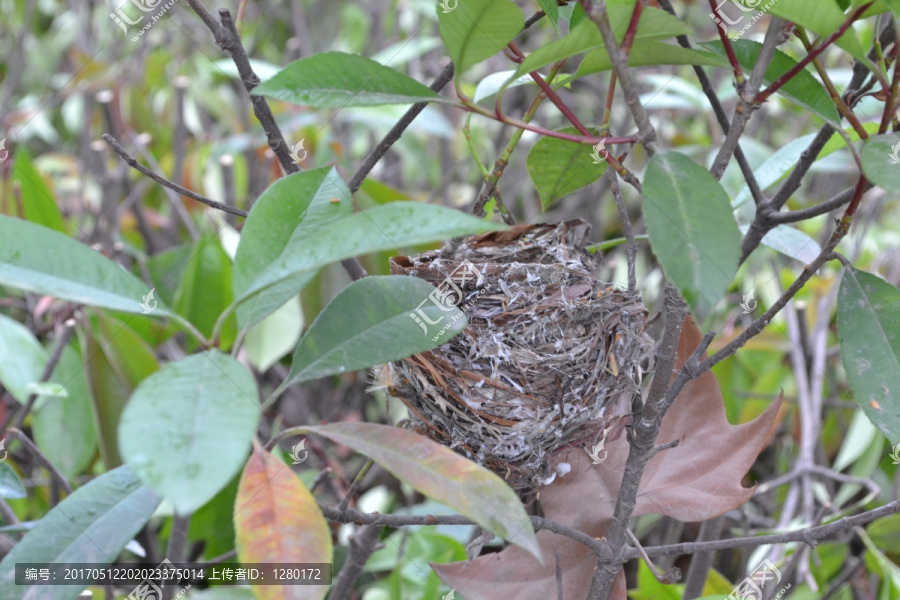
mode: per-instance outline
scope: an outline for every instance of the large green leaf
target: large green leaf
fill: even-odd
[[[281,254],[259,274],[236,301],[241,302],[288,279],[314,272],[324,265],[355,256],[385,250],[398,250],[403,246],[432,243],[454,237],[503,229],[507,226],[490,223],[459,211],[440,206],[410,202],[393,202],[325,223],[312,232],[300,238],[292,237]]]
[[[146,312],[141,303],[149,292],[148,287],[130,273],[98,252],[58,232],[23,220],[0,215],[0,284],[6,285],[83,304],[138,314]],[[157,316],[172,316],[171,312],[160,302],[150,314]]]
[[[237,556],[242,563],[330,563],[332,559],[332,538],[330,529],[314,497],[289,466],[257,445],[253,450],[242,474],[234,509]],[[328,592],[328,585],[292,586],[267,585],[254,587],[258,600],[321,600]]]
[[[900,133],[872,136],[863,147],[861,155],[863,169],[866,176],[872,182],[890,192],[894,192],[900,188]]]
[[[65,232],[62,216],[50,188],[45,182],[42,174],[34,165],[24,145],[20,145],[16,150],[10,179],[13,184],[17,183],[21,186],[20,190],[21,206],[25,215],[17,215],[28,221],[61,232]],[[9,207],[17,214],[19,202],[13,195],[13,185],[2,185],[0,189],[0,207],[4,206]]]
[[[346,288],[326,306],[313,323],[296,350],[288,382],[302,381],[348,371],[361,369],[396,360],[434,348],[454,337],[465,328],[467,321],[461,310],[453,302],[442,302],[437,288],[422,279],[405,276],[371,276],[355,282]],[[412,318],[420,308],[429,322],[439,321],[427,328],[424,320]]]
[[[97,434],[91,410],[91,401],[83,365],[77,352],[71,346],[65,348],[58,364],[53,373],[52,381],[64,386],[66,394],[41,397],[35,405],[32,415],[32,425],[35,442],[51,462],[65,476],[70,479],[81,473],[89,464],[97,449]]]
[[[653,250],[669,278],[676,284],[696,315],[704,315],[719,301],[736,273],[740,254],[741,236],[726,192],[710,173],[683,154],[672,151],[656,154],[651,160],[646,172],[644,183],[644,209],[647,228]]]
[[[96,327],[81,333],[85,372],[90,393],[100,453],[108,469],[122,465],[118,449],[118,430],[119,420],[130,395],[142,380],[159,368],[154,352],[136,332],[124,323],[101,313],[96,320]]]
[[[15,563],[93,563],[99,568],[114,561],[124,547],[147,522],[160,502],[160,497],[138,480],[126,465],[97,477],[66,498],[37,523],[0,563],[0,598],[7,600],[75,600],[86,585],[16,586],[15,581]]]
[[[538,4],[555,27],[559,30],[559,8],[556,0],[537,0]]]
[[[339,52],[322,52],[293,62],[253,90],[253,94],[269,97],[299,105],[321,108],[342,108],[350,106],[368,106],[390,104],[403,104],[427,101],[447,101],[431,89],[411,78],[373,60],[361,56]]]
[[[206,353],[194,355],[166,365],[143,381],[136,389],[122,415],[119,428],[120,455],[142,480],[169,499],[179,513],[188,514],[203,505],[225,486],[240,469],[247,455],[260,415],[256,382],[247,369],[233,358],[214,350]]]
[[[541,555],[530,520],[517,496],[500,477],[449,449],[411,431],[379,424],[341,422],[315,427],[294,428],[294,431],[323,436],[368,456],[399,479],[423,494],[448,506],[495,534],[522,548],[541,560]]]
[[[39,381],[46,358],[43,348],[28,328],[16,321],[0,313],[0,384],[20,403],[24,404],[30,393],[28,385]]]
[[[242,230],[240,242],[235,256],[233,272],[234,297],[241,297],[262,270],[279,257],[289,243],[299,244],[326,223],[352,214],[353,204],[349,190],[334,168],[323,168],[296,173],[280,179],[267,188],[253,206]],[[315,272],[305,272],[285,280],[237,307],[238,320],[242,329],[254,324],[275,310],[298,292]]]
[[[803,69],[776,92],[824,119],[839,122],[840,116],[827,90],[808,70]],[[756,63],[762,44],[758,42],[744,39],[732,41],[734,51],[740,65],[749,72]],[[777,48],[763,79],[767,85],[772,83],[795,66],[798,62]],[[721,40],[701,44],[722,57],[726,56]]]
[[[455,66],[457,77],[467,68],[487,58],[503,51],[506,46],[524,28],[524,17],[521,9],[509,0],[459,0],[457,7],[449,12],[439,12],[439,29],[441,37]]]
[[[844,273],[838,296],[838,332],[841,344],[842,361],[857,403],[872,422],[894,443],[900,443],[900,290],[877,276],[849,267]]]
[[[609,166],[606,161],[596,163],[592,146],[546,136],[540,138],[529,152],[526,162],[528,171],[542,200],[542,206],[546,210],[558,199],[599,179]],[[579,134],[574,127],[559,130],[564,133]],[[597,130],[591,130],[592,135],[597,135]]]
[[[628,63],[629,67],[663,65],[698,65],[718,67],[728,67],[730,63],[726,59],[711,52],[698,49],[688,49],[673,45],[649,40],[636,40],[629,54]],[[606,50],[602,48],[591,52],[583,59],[578,68],[575,76],[580,77],[612,69],[612,62]]]
[[[571,32],[563,38],[542,46],[527,56],[514,73],[514,78],[575,55],[591,51],[595,51],[593,60],[599,60],[599,54],[606,54],[602,37],[595,23],[589,20],[585,20],[572,28]],[[659,9],[647,7],[643,10],[635,36],[635,41],[644,40],[663,39],[683,34],[691,34],[692,30],[677,18]],[[610,22],[618,42],[622,42],[633,12],[633,5],[609,5],[608,10]]]
[[[842,12],[837,3],[830,0],[811,2],[807,0],[776,0],[766,11],[808,29],[826,38],[836,31],[846,19],[847,15]],[[836,41],[837,45],[851,54],[855,58],[867,61],[866,53],[859,41],[852,26]]]

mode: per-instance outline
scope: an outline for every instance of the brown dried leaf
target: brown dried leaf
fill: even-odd
[[[658,453],[648,464],[643,477],[634,515],[663,514],[686,522],[708,520],[740,506],[752,496],[754,488],[743,488],[741,480],[769,439],[774,420],[781,403],[781,397],[754,421],[736,426],[728,423],[720,390],[715,376],[708,372],[687,383],[664,418],[657,442],[661,444],[677,439],[679,446]],[[520,549],[508,548],[497,554],[476,558],[470,566],[463,563],[433,566],[438,575],[468,598],[487,599],[512,597],[542,599],[556,597],[556,583],[552,558],[557,550],[561,553],[565,597],[579,598],[587,595],[596,561],[587,548],[568,538],[542,530],[537,538],[548,564],[544,568]],[[597,537],[602,536],[612,515],[628,453],[627,441],[624,436],[606,445],[607,459],[595,466],[582,449],[570,449],[561,454],[557,462],[571,464],[571,473],[540,490],[540,502],[547,518]],[[699,343],[702,336],[693,318],[688,317],[683,327],[673,374],[678,371]],[[625,598],[624,578],[619,582],[612,598]]]

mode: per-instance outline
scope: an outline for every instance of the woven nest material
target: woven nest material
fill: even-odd
[[[391,260],[391,273],[412,275],[430,281],[464,312],[469,323],[464,332],[436,349],[376,368],[375,378],[393,381],[389,392],[407,404],[413,429],[493,470],[520,493],[529,493],[553,476],[549,471],[549,455],[561,447],[591,444],[624,426],[640,389],[642,361],[649,357],[652,340],[645,332],[648,313],[638,294],[630,294],[596,278],[599,259],[582,248],[589,226],[578,220],[554,224],[525,226],[469,237],[456,247],[409,257],[397,257]]]

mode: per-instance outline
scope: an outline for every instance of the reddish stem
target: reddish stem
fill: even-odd
[[[898,84],[900,84],[900,60],[898,60],[898,44],[895,43],[892,52],[894,56],[894,71],[890,93],[885,102],[885,106],[879,130],[879,134],[885,134],[894,116],[898,93]]]
[[[744,73],[738,61],[731,42],[724,28],[717,22],[717,30],[724,48],[734,72],[735,79],[739,90],[742,88],[745,81]],[[716,0],[708,0],[712,11],[712,15],[718,15],[718,8],[716,5]]]
[[[587,129],[544,79],[535,70],[528,74],[536,83],[541,90],[576,128],[584,136],[592,136],[591,132]],[[509,42],[509,48],[518,59],[520,63],[525,56],[514,42]]]
[[[827,39],[815,48],[805,57],[787,72],[780,77],[767,88],[759,93],[754,100],[754,104],[760,104],[767,100],[770,95],[778,90],[795,76],[826,49],[830,45],[843,35],[843,34],[862,13],[875,2],[869,2],[857,8],[853,13],[851,13],[842,25]],[[711,3],[715,0],[710,0]]]
[[[622,45],[620,47],[624,57],[628,57],[634,41],[639,22],[646,0],[639,0],[636,4],[627,30],[623,39]]]
[[[860,175],[859,179],[855,188],[853,197],[842,218],[839,226],[835,233],[842,230],[846,233],[849,228],[850,223],[855,213],[866,190],[868,181],[864,175]]]

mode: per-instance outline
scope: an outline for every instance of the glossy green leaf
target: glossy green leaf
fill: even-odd
[[[319,108],[342,108],[350,106],[368,106],[390,104],[403,104],[427,101],[446,101],[428,87],[393,69],[361,56],[339,52],[322,52],[293,62],[253,90],[253,94],[285,101],[293,104]]]
[[[557,4],[557,0],[536,0],[546,15],[557,29],[559,28],[559,8]]]
[[[123,413],[119,427],[120,455],[141,479],[172,502],[178,513],[188,514],[203,505],[225,486],[240,469],[245,459],[260,416],[256,381],[246,368],[233,358],[214,350],[206,353],[193,355],[166,365],[139,384]]]
[[[781,224],[768,231],[761,241],[765,245],[777,251],[790,258],[798,260],[805,264],[811,263],[821,251],[819,243],[806,233],[787,224]],[[746,234],[749,229],[749,225],[740,225],[741,234]]]
[[[836,3],[831,1],[817,2],[810,2],[806,0],[779,0],[766,9],[769,13],[795,23],[816,33],[826,38],[838,30],[847,17],[841,10]],[[859,41],[853,28],[852,26],[836,41],[836,45],[847,51],[855,58],[867,61],[866,53]]]
[[[333,299],[318,316],[296,350],[288,382],[303,381],[343,372],[362,369],[407,357],[434,348],[456,336],[467,324],[465,316],[455,304],[443,302],[437,288],[422,279],[405,276],[371,276],[352,283]],[[419,309],[425,315],[421,318],[412,318]],[[437,321],[433,326],[425,324]]]
[[[402,246],[425,244],[465,235],[505,229],[503,225],[489,223],[460,211],[439,206],[412,202],[393,202],[322,224],[316,231],[301,237],[293,236],[277,259],[273,260],[253,281],[236,301],[241,302],[288,279],[301,277],[314,272],[326,264],[368,253],[386,250],[400,250]]]
[[[172,302],[172,308],[190,322],[206,337],[210,337],[218,317],[232,301],[232,263],[216,237],[204,237],[196,242],[189,251],[188,258],[181,273],[180,282]],[[231,315],[219,332],[219,347],[224,350],[229,349],[234,341],[237,333],[236,320]]]
[[[37,169],[23,144],[16,148],[10,178],[13,184],[19,183],[21,192],[20,197],[24,215],[17,215],[28,221],[57,231],[65,233],[65,229],[62,216],[57,204],[53,193],[45,181],[43,174]],[[0,206],[15,207],[20,203],[13,197],[5,197],[5,192],[12,194],[13,186],[4,184],[0,189]],[[17,209],[12,209],[17,213]]]
[[[698,165],[685,155],[671,151],[656,154],[651,160],[646,172],[644,183],[644,209],[647,228],[653,250],[668,276],[677,286],[696,315],[704,315],[719,301],[736,274],[740,252],[741,236],[726,192],[707,170]]]
[[[563,38],[542,46],[530,53],[517,69],[514,78],[572,56],[591,51],[597,51],[593,60],[598,60],[597,55],[606,52],[603,39],[595,23],[587,18],[572,28],[570,33]],[[643,10],[635,36],[635,41],[644,40],[663,39],[680,35],[692,34],[692,30],[677,18],[660,9],[648,7]],[[633,10],[633,5],[608,5],[608,12],[611,24],[617,40],[620,44],[630,23]]]
[[[233,282],[234,297],[241,297],[262,270],[279,257],[290,243],[298,244],[330,221],[350,215],[354,208],[349,190],[334,168],[322,168],[293,174],[278,180],[266,189],[253,206],[243,228],[234,261]],[[237,317],[242,329],[258,322],[294,296],[315,273],[305,272],[285,280],[237,307]]]
[[[145,313],[142,303],[149,292],[147,286],[130,273],[98,252],[56,231],[18,219],[0,215],[0,284],[6,285],[83,304],[131,313]],[[171,312],[160,301],[150,314],[156,316],[171,316]]]
[[[890,192],[894,192],[900,188],[900,133],[872,136],[863,147],[861,156],[864,173],[869,180]]]
[[[838,295],[838,332],[841,343],[841,357],[856,402],[873,423],[895,444],[900,442],[900,290],[877,276],[851,267],[845,270]]]
[[[42,346],[28,328],[16,321],[0,313],[0,383],[19,403],[24,404],[31,392],[28,387],[30,383],[39,382],[47,357]]]
[[[256,444],[242,473],[234,510],[237,556],[241,563],[332,563],[332,538],[330,528],[313,496],[289,466]],[[321,600],[329,592],[328,585],[291,586],[261,585],[254,588],[257,600]]]
[[[727,59],[713,53],[699,49],[687,49],[679,46],[648,40],[636,40],[628,57],[628,63],[629,67],[664,65],[697,65],[719,67],[729,67]],[[599,49],[591,52],[582,60],[576,72],[576,77],[612,70],[612,62],[605,49]]]
[[[495,534],[520,547],[540,560],[541,554],[530,520],[517,496],[500,477],[445,447],[411,431],[380,424],[343,422],[303,428],[305,433],[324,436],[368,456],[399,479],[423,494],[448,506]]]
[[[535,143],[528,155],[526,162],[528,171],[542,200],[542,205],[545,211],[558,199],[598,180],[609,166],[605,160],[598,162],[592,146],[545,136]],[[569,134],[579,134],[575,128],[570,127],[559,131]],[[597,130],[591,129],[592,135],[597,135]]]
[[[63,387],[66,396],[53,395],[40,398],[32,411],[32,426],[35,443],[66,478],[72,479],[87,467],[97,450],[97,434],[91,410],[91,401],[83,366],[79,354],[70,346],[65,349],[53,373],[52,380]]]
[[[15,564],[27,562],[44,563],[93,563],[99,568],[111,564],[127,544],[147,522],[162,499],[138,480],[126,465],[97,477],[66,498],[37,523],[0,563],[0,598],[7,600],[75,600],[86,585],[15,586]]]
[[[776,93],[807,109],[822,118],[833,121],[840,121],[840,116],[828,92],[812,73],[804,69],[779,89]],[[732,46],[739,63],[748,72],[752,70],[757,60],[762,44],[758,42],[744,39],[732,41]],[[770,84],[797,64],[795,60],[777,48],[763,79],[766,84]],[[721,56],[726,56],[721,41],[700,44],[704,47]]]
[[[108,469],[123,464],[119,455],[118,434],[119,419],[131,394],[142,380],[159,368],[154,352],[135,331],[124,323],[102,314],[96,319],[97,325],[90,331],[82,333],[83,362],[91,399],[100,453]]]
[[[509,0],[459,0],[456,8],[448,12],[438,12],[440,35],[456,68],[457,77],[469,67],[496,54],[501,53],[505,47],[524,28],[524,17],[521,9]]]
[[[0,464],[0,498],[5,499],[16,499],[27,497],[26,491],[19,477],[10,465],[5,461]]]

